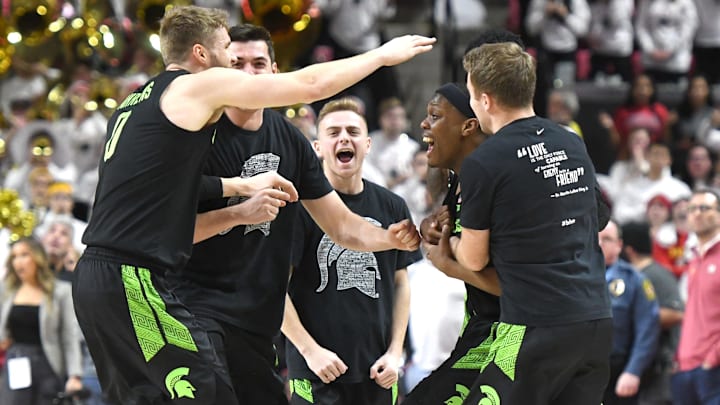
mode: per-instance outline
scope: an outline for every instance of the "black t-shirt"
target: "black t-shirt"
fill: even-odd
[[[501,320],[506,323],[545,326],[611,317],[610,303],[606,287],[604,259],[598,243],[598,224],[594,169],[582,140],[550,121],[539,117],[532,117],[511,122],[487,140],[464,161],[460,175],[463,203],[461,222],[463,229],[490,230],[490,255],[499,276],[503,292],[501,298]]]
[[[371,365],[386,352],[392,337],[392,331],[395,270],[403,269],[420,258],[419,253],[394,250],[373,253],[352,251],[335,244],[313,221],[309,214],[303,210],[300,223],[295,232],[293,247],[293,264],[295,268],[288,290],[303,325],[318,344],[338,354],[348,367],[348,371],[337,380],[347,383],[367,381]],[[349,209],[371,222],[384,228],[403,219],[411,218],[405,202],[397,195],[369,181],[364,181],[364,190],[358,195],[339,194]],[[287,344],[287,360],[290,378],[317,379],[292,343]]]
[[[237,226],[195,245],[189,263],[179,274],[168,276],[175,292],[193,312],[236,325],[247,330],[266,336],[277,334],[281,324],[290,265],[290,251],[293,229],[298,221],[299,203],[291,203],[281,209],[274,221],[255,225]],[[293,183],[301,199],[317,199],[333,191],[322,170],[320,162],[306,138],[276,111],[265,109],[263,123],[259,131],[248,131],[237,127],[224,115],[218,123],[216,140],[204,171],[208,175],[224,177],[247,177],[273,170]],[[200,201],[199,212],[205,212],[241,202],[241,198],[233,197]]]
[[[498,320],[500,316],[500,305],[498,297],[477,288],[465,282],[467,295],[465,303],[466,311],[466,316],[474,316],[484,321],[493,322]],[[452,236],[461,236],[460,216],[462,201],[460,194],[457,193],[459,181],[457,174],[451,173],[448,184],[448,192],[442,204],[448,206],[452,228]]]
[[[83,238],[83,243],[90,247],[101,247],[115,250],[148,263],[153,263],[167,269],[178,269],[188,260],[191,251],[197,205],[197,196],[202,167],[213,139],[214,125],[195,132],[184,130],[171,123],[160,109],[160,97],[172,80],[188,71],[166,71],[153,78],[129,96],[117,109],[108,122],[106,144],[99,168],[99,181],[91,217]]]

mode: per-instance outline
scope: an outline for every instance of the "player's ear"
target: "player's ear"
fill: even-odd
[[[192,56],[199,62],[204,64],[206,62],[207,58],[207,51],[203,45],[201,44],[197,44],[197,43],[193,45],[192,50]]]
[[[461,130],[462,136],[466,136],[474,134],[475,132],[479,130],[479,123],[477,119],[475,118],[469,118],[464,121],[462,125],[462,129]]]
[[[372,140],[369,136],[366,135],[367,149],[368,153],[371,150]]]
[[[319,141],[317,140],[313,140],[312,143],[314,149],[316,153],[319,157],[321,157],[320,152],[320,148]]]
[[[271,69],[274,74],[279,72],[278,67],[276,62],[272,62]]]

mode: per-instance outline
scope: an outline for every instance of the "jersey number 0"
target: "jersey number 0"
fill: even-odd
[[[104,159],[105,162],[112,157],[114,153],[120,136],[126,123],[132,112],[131,110],[119,114],[117,118],[110,137],[105,146]]]

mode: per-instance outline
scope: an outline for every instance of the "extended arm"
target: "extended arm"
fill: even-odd
[[[187,130],[200,130],[224,107],[234,107],[253,109],[291,105],[297,103],[308,103],[330,97],[361,80],[382,66],[395,65],[406,61],[419,54],[431,50],[435,39],[416,35],[407,35],[392,40],[380,47],[359,55],[348,58],[309,66],[293,72],[270,75],[250,75],[238,70],[226,68],[212,68],[198,73],[178,77],[167,90],[161,101],[161,107],[166,116],[175,124]]]
[[[413,251],[419,246],[420,237],[415,227],[408,219],[392,225],[387,229],[375,226],[348,209],[336,192],[332,191],[324,196],[314,200],[302,200],[304,207],[321,229],[334,241],[344,247],[358,251],[380,251],[394,249]]]
[[[404,342],[408,324],[410,299],[410,288],[408,274],[406,269],[400,269],[395,272],[395,290],[393,311],[392,335],[390,344],[385,354],[378,359],[373,365],[370,370],[370,378],[375,380],[378,385],[386,389],[390,388],[398,381]]]

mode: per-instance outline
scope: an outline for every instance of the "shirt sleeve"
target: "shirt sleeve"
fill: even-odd
[[[298,138],[299,147],[298,153],[301,164],[301,173],[299,177],[299,185],[298,190],[300,199],[316,199],[325,196],[333,190],[323,171],[321,162],[312,148],[310,144],[296,128],[292,127],[293,132],[296,132],[296,138]]]
[[[205,201],[220,198],[222,198],[222,183],[220,177],[214,176],[202,175],[201,180],[200,187],[198,193],[198,201]]]
[[[634,330],[633,343],[625,371],[637,376],[641,376],[654,359],[656,352],[660,333],[659,314],[659,308],[654,289],[651,281],[638,273],[635,281],[637,284],[633,290],[634,296],[633,314]]]
[[[460,177],[460,183],[462,203],[462,207],[460,215],[460,223],[463,228],[475,230],[485,230],[490,228],[492,205],[495,189],[494,179],[489,175],[485,167],[479,163],[479,159],[472,155],[463,162]]]

